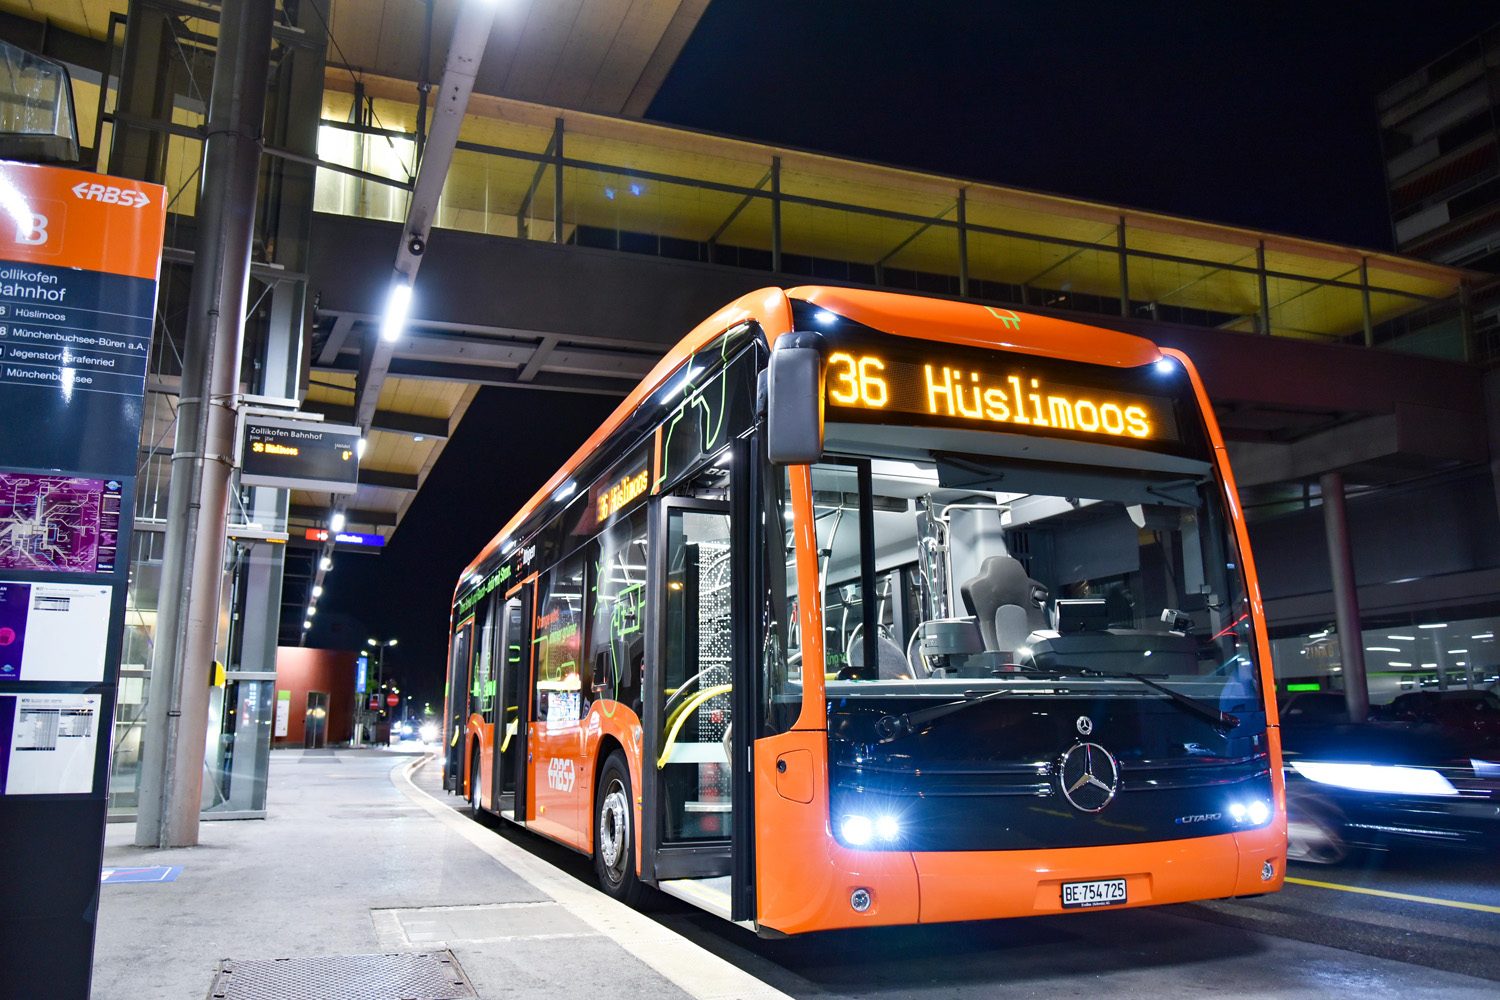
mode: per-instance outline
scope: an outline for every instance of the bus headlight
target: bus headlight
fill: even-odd
[[[875,829],[880,838],[885,841],[893,841],[898,837],[900,828],[899,823],[895,817],[888,815],[877,818]]]
[[[855,846],[862,846],[870,840],[872,833],[872,824],[867,817],[860,815],[849,815],[842,818],[841,829],[842,837],[848,843]]]
[[[1261,826],[1270,818],[1271,810],[1269,804],[1263,800],[1256,799],[1245,802],[1233,802],[1228,807],[1231,818],[1237,823],[1247,823],[1251,826]]]

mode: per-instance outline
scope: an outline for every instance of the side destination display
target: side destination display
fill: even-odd
[[[358,446],[361,435],[357,427],[291,419],[252,416],[245,418],[241,443],[241,485],[311,490],[348,494],[357,492],[359,464]]]

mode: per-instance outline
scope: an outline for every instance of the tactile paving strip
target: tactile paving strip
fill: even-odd
[[[241,961],[229,959],[223,962],[208,995],[209,1000],[458,1000],[477,997],[451,951],[443,951],[421,954],[387,954]]]

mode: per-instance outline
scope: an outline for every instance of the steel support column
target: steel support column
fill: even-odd
[[[1373,347],[1374,343],[1370,291],[1368,276],[1368,259],[1362,256],[1359,267],[1359,278],[1361,289],[1364,345],[1368,347]]]
[[[1364,722],[1369,710],[1369,699],[1364,660],[1358,599],[1347,520],[1343,475],[1337,472],[1327,472],[1320,477],[1324,519],[1335,608],[1335,616],[1347,710],[1352,722]]]
[[[1257,242],[1256,257],[1256,263],[1258,280],[1259,298],[1260,333],[1264,335],[1270,335],[1271,331],[1269,298],[1265,259],[1265,244],[1263,239]]]
[[[956,212],[958,247],[959,283],[959,294],[961,298],[968,296],[968,257],[966,203],[966,189],[960,189],[958,193]]]
[[[246,294],[255,215],[274,5],[267,0],[224,0],[204,149],[204,164],[176,441],[172,459],[168,517],[135,843],[139,846],[190,847],[197,843],[211,670],[216,648],[228,502]]]
[[[781,203],[780,199],[781,191],[780,179],[781,163],[779,156],[772,158],[771,177],[771,234],[772,274],[781,274]]]
[[[1126,223],[1125,216],[1120,216],[1117,232],[1119,263],[1120,301],[1120,315],[1127,318],[1131,315],[1128,276],[1128,261],[1126,249]]]

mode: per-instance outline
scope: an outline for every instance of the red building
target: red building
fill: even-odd
[[[311,748],[348,744],[352,738],[357,652],[282,646],[277,649],[276,710],[273,732],[273,746],[301,746]]]

